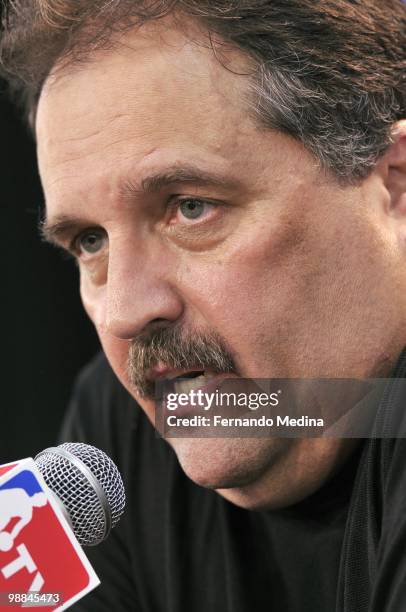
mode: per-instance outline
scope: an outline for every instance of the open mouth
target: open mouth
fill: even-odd
[[[192,390],[196,390],[206,386],[211,381],[220,377],[226,377],[225,373],[203,370],[194,370],[192,371],[184,372],[171,379],[171,381],[175,393],[188,393]]]
[[[231,373],[222,372],[211,369],[204,369],[199,367],[187,369],[173,369],[160,362],[150,373],[150,377],[151,383],[163,383],[166,391],[170,390],[176,393],[188,393],[193,390],[203,389],[209,384],[212,386],[226,378],[232,378],[236,376]]]

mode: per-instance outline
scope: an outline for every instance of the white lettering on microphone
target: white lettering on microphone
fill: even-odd
[[[16,548],[19,554],[16,558],[1,569],[3,576],[8,579],[23,569],[27,569],[30,574],[34,573],[38,569],[28,550],[24,544],[19,544]],[[39,591],[44,584],[44,580],[40,572],[37,571],[31,584],[29,591]]]

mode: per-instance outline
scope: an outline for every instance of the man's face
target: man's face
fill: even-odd
[[[247,111],[248,87],[246,58],[237,51],[224,51],[225,68],[208,45],[192,42],[166,20],[126,34],[117,49],[97,53],[87,64],[62,70],[57,79],[48,79],[38,106],[37,129],[39,164],[46,197],[48,223],[57,242],[73,249],[79,260],[82,299],[114,371],[153,422],[155,406],[153,399],[141,396],[126,368],[130,350],[138,368],[137,384],[148,386],[158,377],[185,373],[170,362],[170,354],[149,354],[149,361],[143,360],[142,349],[156,333],[179,338],[181,348],[198,337],[203,343],[202,361],[185,369],[215,371],[227,370],[244,377],[363,377],[386,373],[405,340],[401,297],[395,292],[399,254],[395,234],[383,211],[384,187],[374,175],[360,185],[344,187],[321,171],[315,159],[295,139],[257,127]],[[174,439],[170,441],[186,473],[198,483],[217,489],[235,503],[249,507],[275,506],[293,502],[318,488],[349,452],[344,443],[324,440],[217,439]],[[225,359],[214,369],[212,352],[204,351],[204,340]],[[193,38],[206,41],[196,28]]]

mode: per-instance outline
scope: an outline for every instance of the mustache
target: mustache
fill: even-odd
[[[217,333],[187,333],[176,327],[158,329],[146,335],[141,335],[133,339],[129,351],[127,363],[127,374],[131,384],[144,399],[155,399],[155,382],[148,378],[151,369],[161,363],[172,369],[197,369],[208,370],[218,373],[235,373],[236,369],[233,358],[225,343]]]

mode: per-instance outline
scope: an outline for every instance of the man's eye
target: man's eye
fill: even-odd
[[[181,201],[177,204],[178,221],[186,220],[191,221],[203,218],[212,211],[215,206],[214,204],[206,201],[193,198],[188,198]]]
[[[92,255],[98,253],[104,246],[106,238],[105,232],[101,230],[89,230],[81,233],[75,240],[75,244],[76,250],[80,256],[81,254],[85,255]]]

